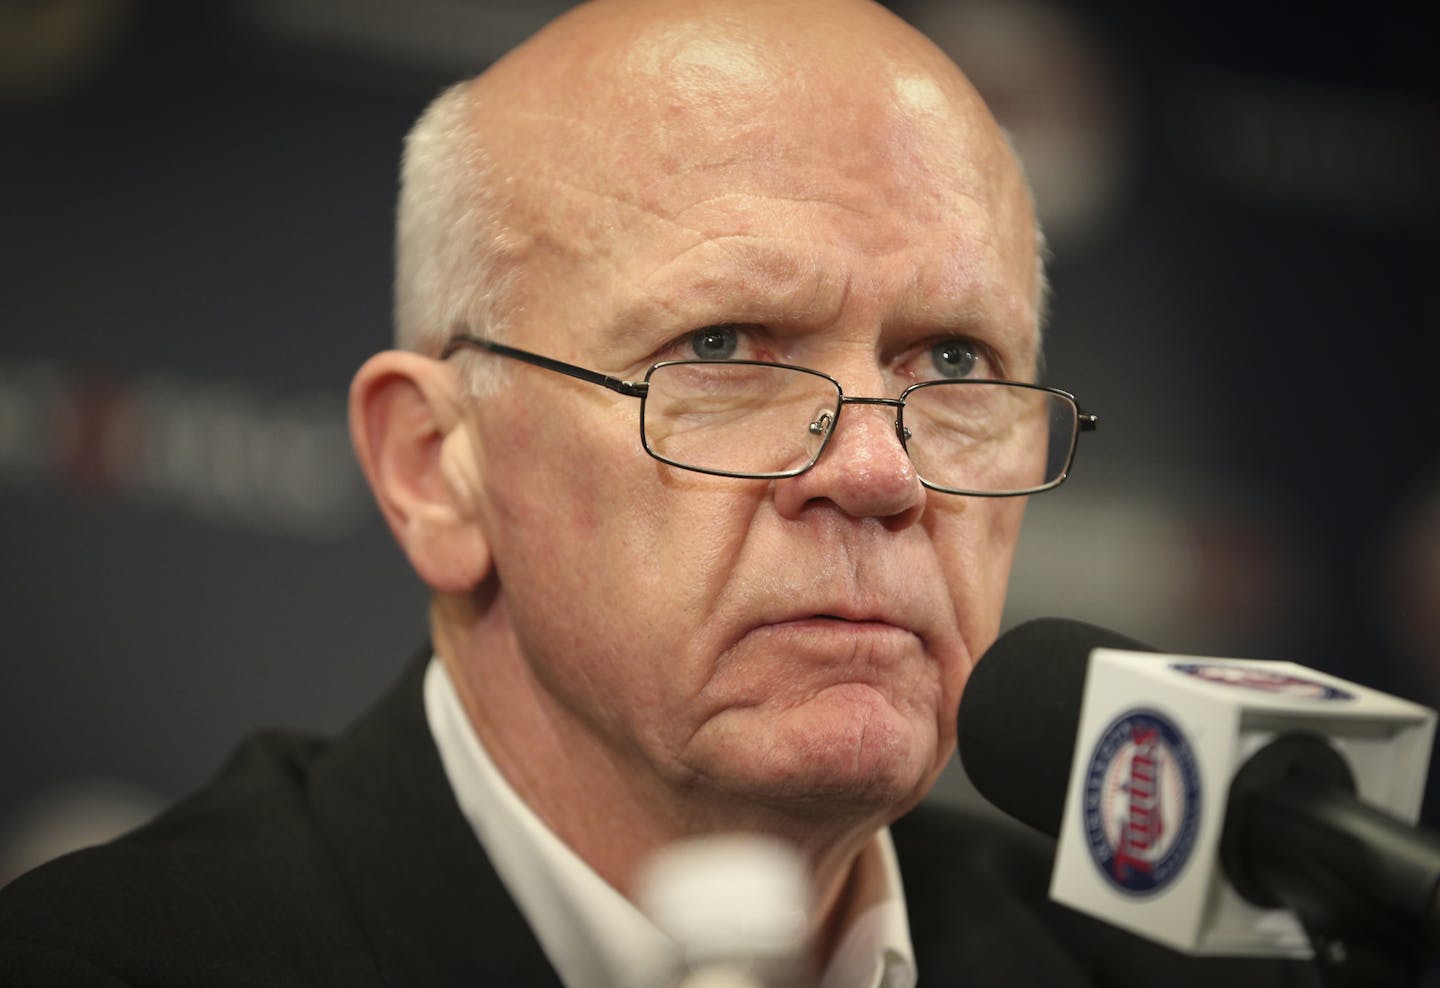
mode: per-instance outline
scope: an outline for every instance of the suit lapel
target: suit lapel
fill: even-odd
[[[401,681],[335,745],[316,767],[309,790],[315,813],[387,983],[399,985],[515,985],[559,987],[560,982],[456,804],[425,720],[422,693],[423,672],[430,655],[428,647],[409,667]]]

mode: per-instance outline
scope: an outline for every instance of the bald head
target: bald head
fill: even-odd
[[[947,116],[993,127],[971,86],[939,50],[888,10],[867,2],[834,0],[782,3],[760,0],[700,4],[659,0],[600,0],[571,10],[472,83],[472,97],[492,110],[488,120],[501,124],[509,116],[525,137],[557,140],[550,150],[564,152],[564,139],[585,133],[609,143],[627,140],[673,153],[677,150],[671,131],[701,122],[715,141],[735,140],[763,130],[775,134],[775,124],[823,110],[831,127],[845,128],[852,110],[887,108],[917,121]],[[588,158],[585,148],[569,149]]]
[[[621,261],[633,261],[636,244],[613,235],[652,218],[670,224],[694,223],[702,236],[724,211],[724,200],[760,197],[783,201],[815,196],[846,203],[905,195],[913,209],[934,214],[984,202],[989,250],[1024,253],[1032,270],[1037,249],[1029,194],[1014,158],[984,104],[958,69],[924,37],[879,5],[853,0],[813,0],[781,4],[760,0],[699,4],[672,0],[595,0],[563,15],[477,78],[447,91],[427,112],[408,140],[397,244],[397,329],[401,346],[431,351],[460,324],[482,334],[505,335],[522,315],[542,318],[557,271],[580,275],[575,289],[606,279]],[[1029,318],[1038,319],[1039,277],[1030,285]]]

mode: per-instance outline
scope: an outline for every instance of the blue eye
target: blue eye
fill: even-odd
[[[966,341],[958,339],[951,339],[938,342],[931,347],[930,354],[932,363],[935,369],[943,378],[962,378],[968,376],[973,372],[978,361],[978,357],[975,347]]]
[[[728,360],[733,358],[739,346],[738,330],[732,326],[711,326],[694,332],[690,337],[689,343],[695,357],[705,360]]]

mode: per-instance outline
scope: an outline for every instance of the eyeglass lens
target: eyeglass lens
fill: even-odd
[[[648,449],[657,457],[682,466],[728,475],[774,477],[801,472],[817,458],[839,413],[840,397],[837,386],[828,377],[799,368],[734,362],[684,362],[657,366],[650,375],[641,429]],[[1044,390],[995,382],[947,381],[923,385],[909,391],[902,415],[907,435],[906,445],[918,474],[933,486],[960,491],[999,493],[1033,490],[1057,482],[1067,469],[1076,431],[1077,408],[1067,397]]]
[[[789,368],[752,364],[716,362],[660,365],[651,372],[642,423],[647,444],[653,454],[678,464],[718,472],[742,475],[779,476],[803,470],[818,454],[828,433],[828,425],[814,431],[811,426],[828,414],[833,421],[840,399],[835,385],[823,376]]]

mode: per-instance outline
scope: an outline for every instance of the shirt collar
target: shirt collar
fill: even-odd
[[[914,988],[917,973],[908,925],[908,918],[894,846],[888,829],[882,829],[857,858],[847,913],[841,919],[840,928],[845,931],[820,981],[820,988]]]
[[[443,663],[432,658],[424,679],[425,714],[447,777],[462,812],[567,988],[657,988],[674,983],[682,961],[680,948],[558,838],[511,788],[476,736]],[[888,830],[882,830],[857,859],[847,914],[841,924],[844,934],[822,977],[819,988],[913,988],[916,974],[898,865]]]

